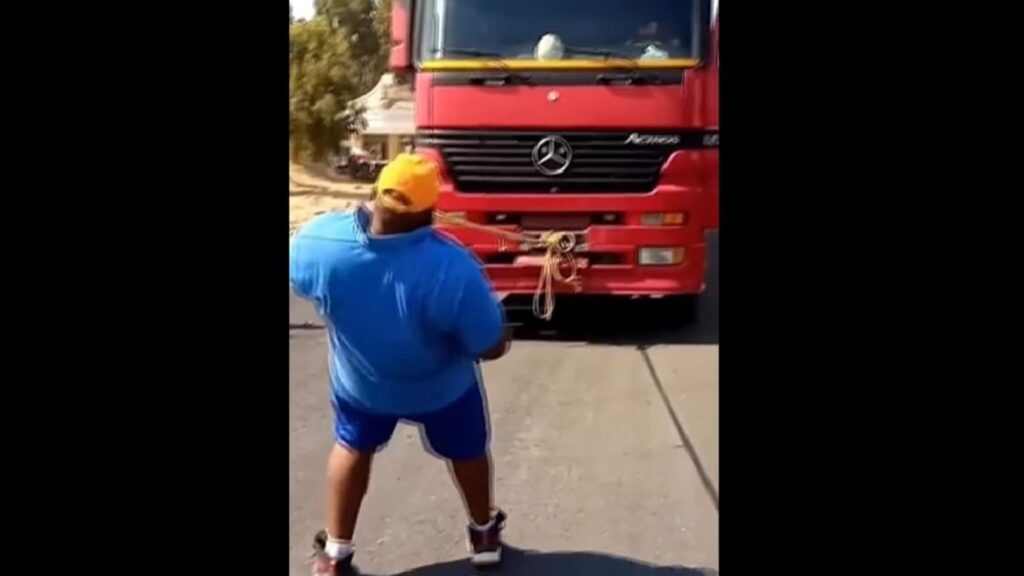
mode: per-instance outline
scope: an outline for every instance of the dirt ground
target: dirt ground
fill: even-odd
[[[371,188],[371,184],[351,181],[338,176],[325,166],[290,164],[290,229],[293,233],[306,222],[316,216],[324,213],[349,209],[356,204],[369,198]]]

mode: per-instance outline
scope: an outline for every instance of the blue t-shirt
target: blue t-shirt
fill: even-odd
[[[430,226],[402,235],[374,236],[369,233],[370,213],[364,207],[354,211],[328,214],[310,221],[291,241],[290,276],[293,291],[314,303],[327,325],[330,343],[329,365],[332,388],[340,397],[369,412],[400,415],[432,412],[452,403],[475,384],[478,358],[497,343],[504,330],[504,312],[484,273],[481,263],[464,247],[438,234]]]

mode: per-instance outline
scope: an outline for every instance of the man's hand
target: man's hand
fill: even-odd
[[[511,346],[512,333],[511,328],[506,326],[498,343],[484,354],[481,359],[486,361],[495,360],[507,354]],[[503,302],[505,298],[509,296],[509,292],[496,292],[495,294],[499,302]]]
[[[506,326],[498,343],[482,355],[480,359],[487,361],[499,359],[507,353],[511,348],[512,332],[511,328]]]

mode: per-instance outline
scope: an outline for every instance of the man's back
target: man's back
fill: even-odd
[[[370,235],[370,215],[364,208],[353,212],[327,214],[312,221],[294,237],[291,250],[291,279],[294,291],[315,303],[328,325],[331,344],[331,384],[340,395],[372,412],[407,414],[429,412],[455,400],[475,382],[476,359],[500,338],[504,323],[501,308],[491,292],[478,262],[462,247],[442,237],[429,226],[406,234],[383,236]]]

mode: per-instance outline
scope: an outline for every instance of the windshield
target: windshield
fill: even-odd
[[[645,60],[696,58],[698,41],[695,34],[695,0],[431,0],[423,4],[420,27],[422,40],[419,49],[420,60],[489,58],[512,59],[578,59],[627,58]]]

